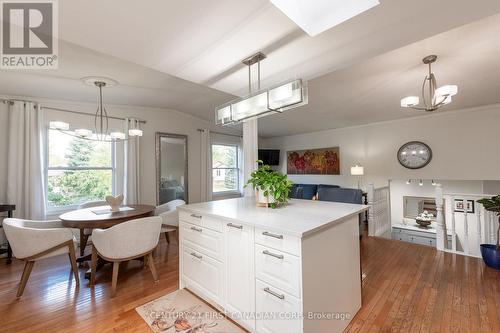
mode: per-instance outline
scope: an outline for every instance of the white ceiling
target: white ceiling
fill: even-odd
[[[78,78],[90,75],[109,76],[119,81],[120,85],[107,91],[104,96],[109,103],[151,106],[176,109],[212,121],[214,107],[247,92],[247,71],[239,61],[257,51],[262,51],[269,56],[262,63],[263,87],[297,77],[309,79],[309,105],[283,115],[270,116],[260,120],[259,133],[263,136],[273,136],[355,125],[410,116],[415,113],[398,108],[401,96],[417,93],[425,71],[419,60],[429,53],[436,53],[440,58],[435,68],[438,81],[459,84],[460,93],[449,109],[495,102],[500,80],[493,74],[499,70],[498,57],[500,16],[485,18],[500,11],[500,2],[496,0],[468,1],[444,0],[382,0],[380,5],[315,37],[309,37],[283,14],[266,0],[177,0],[151,0],[147,1],[125,0],[74,0],[59,2],[59,35],[64,41],[60,43],[60,70],[54,71],[0,72],[0,94],[26,95],[58,99],[95,101],[95,90],[80,83]],[[480,19],[481,20],[443,35],[435,35]]]
[[[108,54],[232,94],[241,95],[247,91],[247,70],[240,64],[241,60],[258,51],[262,51],[269,56],[262,64],[263,85],[270,85],[297,77],[310,79],[353,64],[500,11],[500,2],[496,0],[466,1],[448,0],[382,0],[380,5],[315,37],[310,37],[293,23],[289,18],[267,0],[185,0],[179,1],[151,0],[146,2],[133,0],[74,0],[60,2],[60,35],[62,39]]]
[[[493,16],[412,44],[370,59],[354,66],[337,71],[309,81],[309,102],[307,106],[291,110],[287,114],[270,116],[259,122],[259,130],[262,136],[277,136],[352,126],[395,119],[419,116],[427,113],[400,107],[400,99],[409,95],[419,95],[422,82],[427,72],[427,67],[420,61],[425,55],[438,54],[438,60],[433,66],[438,85],[457,84],[459,88],[458,95],[453,97],[453,102],[436,112],[448,111],[491,104],[500,103],[500,40],[500,14]]]

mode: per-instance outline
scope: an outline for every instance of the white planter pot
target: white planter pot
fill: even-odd
[[[275,199],[273,195],[271,193],[267,198],[264,194],[265,191],[261,190],[257,190],[257,199],[259,204],[268,204],[275,203]]]

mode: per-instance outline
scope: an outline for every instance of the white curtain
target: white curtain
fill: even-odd
[[[45,190],[43,173],[44,167],[43,149],[44,135],[43,115],[41,110],[38,105],[30,102],[15,101],[9,108],[9,113],[7,171],[7,199],[8,203],[17,205],[13,216],[20,218],[44,220],[45,216]]]
[[[211,135],[209,129],[203,129],[201,132],[201,154],[200,158],[201,164],[201,202],[207,202],[212,200],[212,168]]]
[[[243,125],[243,165],[244,183],[246,184],[250,178],[250,174],[257,169],[258,151],[258,122],[257,118],[252,120],[247,120]],[[255,192],[251,186],[249,186],[244,189],[244,196],[254,196]]]
[[[124,161],[123,186],[124,204],[136,204],[140,203],[140,188],[139,165],[140,158],[139,143],[139,137],[137,136],[128,140],[124,140]],[[128,132],[130,125],[130,119],[125,119],[125,133],[129,139]]]

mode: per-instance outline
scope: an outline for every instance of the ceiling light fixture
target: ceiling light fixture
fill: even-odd
[[[260,69],[260,62],[267,57],[260,52],[242,61],[248,68],[248,95],[229,102],[220,106],[215,108],[215,117],[217,125],[227,125],[242,122],[248,119],[261,117],[270,113],[280,113],[287,110],[308,104],[308,99],[307,86],[302,79],[298,79],[276,86],[266,89],[260,90],[260,80],[261,76]],[[257,64],[258,68],[258,78],[257,80],[258,88],[256,92],[252,92],[251,70],[251,66]]]
[[[380,4],[379,0],[358,0],[354,1],[336,0],[270,0],[272,4],[280,10],[310,36],[313,37],[362,13]]]
[[[95,133],[91,130],[83,128],[79,128],[72,131],[68,123],[60,121],[50,121],[49,127],[69,135],[83,139],[94,141],[105,141],[107,142],[119,140],[127,140],[136,136],[142,136],[143,132],[139,126],[141,121],[134,119],[129,119],[129,125],[128,136],[123,132],[116,131],[109,134],[109,118],[103,102],[103,88],[115,86],[119,83],[111,78],[97,77],[85,77],[81,79],[87,85],[95,86],[99,89],[98,104],[94,119]]]
[[[421,94],[423,102],[423,106],[419,106],[420,100],[419,96],[409,96],[401,99],[401,107],[431,112],[436,110],[441,107],[452,102],[452,96],[456,95],[458,91],[458,87],[455,85],[447,85],[437,88],[436,80],[433,72],[431,66],[437,59],[437,55],[430,55],[422,59],[424,64],[428,65],[428,74],[423,81]]]

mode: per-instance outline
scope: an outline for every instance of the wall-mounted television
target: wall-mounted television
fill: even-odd
[[[272,166],[278,166],[280,162],[280,150],[266,149],[259,149],[258,152],[258,159],[263,161],[264,164]]]

